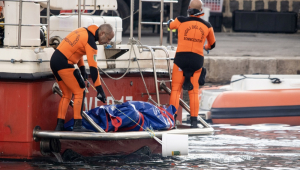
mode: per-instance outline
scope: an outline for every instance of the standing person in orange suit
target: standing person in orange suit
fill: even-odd
[[[99,73],[97,69],[97,50],[96,41],[98,41],[100,45],[103,44],[109,43],[114,36],[114,32],[110,24],[103,24],[99,27],[93,24],[87,28],[79,28],[67,35],[57,48],[53,54],[50,61],[50,66],[54,75],[63,94],[59,104],[57,120],[57,125],[54,131],[63,131],[65,118],[69,104],[73,93],[74,95],[74,103],[73,107],[74,117],[74,124],[73,131],[82,132],[87,131],[91,131],[86,129],[82,125],[82,118],[81,114],[83,109],[83,102],[85,95],[85,81],[88,77],[85,68],[84,64],[83,55],[86,55],[90,69],[91,78],[97,90],[97,98],[104,103],[106,102],[106,97],[100,82],[100,77]],[[74,64],[78,64],[77,65],[79,69],[75,69]]]
[[[189,5],[188,10],[189,17],[178,17],[174,20],[168,20],[168,27],[171,29],[178,29],[178,44],[174,62],[172,77],[172,87],[170,99],[170,105],[174,105],[177,110],[179,106],[179,99],[181,94],[182,88],[188,91],[190,101],[191,123],[191,128],[197,128],[197,119],[199,108],[199,103],[198,92],[199,86],[198,82],[202,69],[204,58],[203,49],[207,51],[213,49],[215,46],[215,38],[213,29],[210,23],[200,18],[200,16],[205,15],[202,11],[202,0],[191,0]],[[177,113],[175,113],[175,121],[176,123]],[[204,46],[205,41],[207,38],[207,44]]]

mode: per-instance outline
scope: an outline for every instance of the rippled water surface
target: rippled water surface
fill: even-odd
[[[65,162],[61,163],[50,161],[33,161],[31,162],[2,160],[0,163],[0,169],[88,169],[203,169],[207,170],[212,169],[245,169],[249,170],[256,169],[268,169],[272,170],[283,169],[300,169],[300,126],[293,126],[273,124],[265,125],[240,126],[220,125],[212,125],[215,130],[215,135],[203,136],[195,136],[189,137],[189,156],[184,156],[168,157],[164,158],[159,155],[145,156],[147,155],[125,157],[85,158],[80,158],[71,162]]]

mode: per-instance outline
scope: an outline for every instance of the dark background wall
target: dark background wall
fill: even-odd
[[[298,13],[298,21],[297,26],[298,24],[298,29],[300,29],[300,0],[271,0],[273,1],[267,0],[224,0],[223,3],[223,11],[222,9],[223,15],[223,19],[222,24],[227,28],[231,28],[232,26],[232,12],[236,10],[246,10],[250,11],[263,10],[269,10],[281,12],[294,12]]]

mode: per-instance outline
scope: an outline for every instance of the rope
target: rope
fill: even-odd
[[[104,81],[100,75],[100,78],[102,82],[110,94],[114,101],[115,101],[115,99],[109,89]],[[99,68],[99,67],[98,66],[98,68]]]
[[[129,63],[127,68],[124,74],[121,76],[117,78],[112,77],[109,75],[107,74],[109,73],[107,73],[99,67],[97,68],[100,70],[106,75],[110,78],[114,80],[120,80],[121,79],[128,73],[130,65],[131,53],[133,46],[133,44],[131,44],[131,49],[129,55]]]
[[[234,83],[247,78],[254,79],[269,79],[273,82],[271,83],[277,84],[281,83],[281,80],[278,78],[270,78],[270,74],[269,73],[268,78],[261,78],[251,77],[247,77],[244,75],[239,75],[244,77],[233,81],[230,81],[229,83],[225,83],[227,84]]]
[[[100,78],[106,88],[110,94],[114,101],[115,103],[116,101],[112,94],[106,85],[104,81],[100,75]],[[87,81],[89,85],[91,85],[93,89],[97,92],[96,88],[86,79],[86,81]],[[117,100],[117,102],[118,102],[118,101]]]
[[[134,49],[134,54],[136,59],[139,71],[142,79],[147,93],[150,99],[152,99],[152,98],[149,92],[146,84],[142,73],[141,70],[139,63],[138,59],[137,61],[137,56],[135,51]]]
[[[138,126],[145,131],[149,133],[150,137],[154,138],[155,140],[161,144],[162,144],[162,141],[158,138],[156,137],[154,132],[153,129],[151,129],[147,127],[146,129],[144,128],[131,118],[120,110],[114,105],[113,106],[113,107],[128,118]]]
[[[129,56],[129,62],[128,67],[126,71],[123,75],[118,78],[114,78],[110,76],[104,71],[99,67],[98,68],[99,72],[101,70],[102,72],[110,78],[114,80],[118,80],[122,78],[126,75],[128,71],[130,66],[131,56],[131,51],[133,50],[135,57],[135,58],[137,62],[138,68],[142,78],[146,91],[149,97],[148,100],[149,100],[156,104],[157,107],[157,103],[156,103],[153,101],[146,84],[140,67],[139,62],[137,59],[137,57],[134,47],[133,49],[133,44],[131,41],[131,48]],[[127,115],[114,106],[118,111],[127,117],[133,122],[145,131],[149,133],[150,137],[154,138],[155,140],[161,144],[162,144],[162,141],[158,138],[155,136],[154,131],[148,128],[148,127],[145,129],[136,122],[131,118]],[[101,76],[100,77],[101,81],[102,81],[106,88],[109,92],[115,102],[115,99],[107,86]],[[141,45],[142,45],[140,41],[136,40],[133,37],[132,41],[136,41],[137,42]],[[88,82],[93,88],[95,90],[96,90],[95,87],[94,87]]]
[[[143,76],[139,63],[138,58],[137,60],[137,56],[135,51],[134,49],[134,54],[136,59],[139,71],[142,78],[143,82],[144,85],[148,96],[149,96],[148,101],[150,101],[156,105],[157,107],[158,105],[152,98],[152,97],[149,92]],[[133,37],[132,42],[134,39],[134,41],[139,43],[141,47],[142,45],[142,44],[139,40],[135,40]],[[139,52],[142,53],[142,50],[141,52],[139,48]],[[155,83],[157,83],[156,81]]]
[[[131,49],[129,55],[129,63],[127,68],[124,74],[121,76],[117,78],[112,77],[106,72],[99,67],[98,68],[99,70],[105,74],[105,75],[114,80],[119,80],[123,78],[128,72],[130,68],[131,54],[132,50],[134,52],[135,60],[137,61],[138,69],[142,78],[143,83],[145,87],[148,97],[149,95],[148,101],[154,102],[153,103],[157,106],[158,104],[153,100],[151,95],[150,94],[144,79],[137,57],[135,50],[133,47],[134,44],[133,41],[138,42],[142,47],[142,43],[140,41],[136,40],[133,38],[131,41]],[[112,94],[109,90],[101,76],[100,75],[101,80],[104,84],[106,88],[107,88],[113,99],[115,100]],[[140,53],[142,52],[140,51],[139,51]]]
[[[153,129],[148,128],[148,127],[145,129],[135,121],[127,115],[120,110],[114,105],[113,106],[113,107],[128,118],[138,126],[145,131],[149,133],[150,137],[154,138],[155,140],[161,144],[162,144],[162,141],[158,138],[156,137],[154,132]],[[105,86],[111,95],[113,99],[114,100],[115,100],[113,96],[109,90],[101,77],[100,77]],[[97,91],[95,87],[86,79],[86,80],[88,83],[89,84],[90,84],[95,91]]]
[[[132,15],[130,15],[124,18],[121,19],[124,20],[130,17]],[[138,11],[139,13],[139,9],[138,9],[132,14],[135,15]]]

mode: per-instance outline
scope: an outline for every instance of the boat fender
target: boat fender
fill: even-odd
[[[198,82],[200,86],[201,84],[201,86],[205,84],[206,70],[205,66],[204,68],[203,66],[202,69]]]
[[[281,82],[282,81],[278,78],[271,78],[271,82],[274,84],[280,84]]]
[[[78,69],[75,69],[73,73],[75,77],[76,78],[78,83],[79,83],[80,88],[85,88],[85,83]]]

